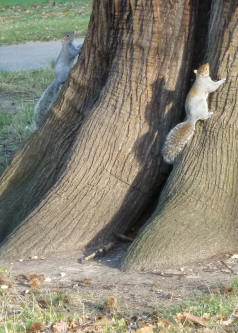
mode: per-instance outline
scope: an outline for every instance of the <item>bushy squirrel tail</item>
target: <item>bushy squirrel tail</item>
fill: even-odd
[[[172,164],[177,156],[182,151],[184,147],[187,143],[192,137],[194,133],[195,129],[195,123],[196,122],[187,120],[175,126],[168,134],[165,141],[164,145],[162,149],[162,155],[164,159],[167,163]]]
[[[46,89],[41,96],[36,105],[34,111],[34,123],[35,129],[37,129],[43,124],[49,113],[51,107],[58,95],[60,88],[61,84],[54,80]]]

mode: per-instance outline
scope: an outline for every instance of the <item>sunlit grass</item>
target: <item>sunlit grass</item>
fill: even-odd
[[[43,5],[48,4],[54,2],[50,0],[36,0],[38,1],[32,0],[1,0],[0,7],[7,7],[18,6],[27,7],[27,8],[32,6],[36,3],[40,5]],[[63,3],[72,2],[72,0],[54,0],[55,3]]]
[[[134,332],[138,333],[149,332],[225,332],[237,332],[238,326],[238,290],[237,286],[238,280],[236,280],[231,287],[223,289],[219,289],[199,297],[183,301],[181,305],[169,308],[149,314],[130,317],[123,307],[123,302],[119,308],[112,311],[106,311],[104,307],[98,307],[98,312],[96,315],[91,313],[84,305],[88,298],[78,290],[59,291],[55,290],[54,291],[43,289],[28,289],[28,294],[17,294],[8,289],[0,292],[0,332],[23,332],[32,331],[32,325],[36,324],[48,329],[54,324],[67,325],[67,332],[88,332],[113,332],[117,333]],[[178,314],[187,312],[202,319],[205,323],[204,327],[198,324],[187,321],[181,322],[178,318]],[[89,296],[91,301],[96,303],[99,301]],[[104,299],[102,303],[106,304]]]
[[[21,5],[10,7],[4,7],[4,3],[9,5],[11,0],[0,3],[0,45],[39,40],[51,40],[60,38],[65,32],[74,31],[81,36],[86,36],[88,24],[92,8],[92,0],[64,1],[57,1],[53,7],[52,2],[38,1],[37,2],[23,1]],[[18,3],[16,0],[11,3]],[[25,6],[22,4],[24,3],[28,4]]]
[[[37,100],[45,89],[53,79],[54,75],[53,67],[41,70],[36,70],[17,72],[0,72],[0,173],[1,173],[12,157],[15,151],[30,137],[33,132],[33,128],[32,123],[34,106]]]

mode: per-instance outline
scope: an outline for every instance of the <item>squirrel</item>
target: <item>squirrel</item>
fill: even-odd
[[[52,83],[48,86],[39,99],[34,109],[34,125],[35,129],[39,129],[46,119],[50,111],[51,106],[55,101],[57,97],[62,85],[66,82],[69,76],[71,70],[75,62],[76,58],[80,53],[82,45],[75,42],[75,37],[73,32],[71,33],[66,33],[61,40],[62,42],[62,47],[55,64],[54,71],[54,79]]]
[[[226,78],[224,78],[216,82],[212,80],[209,74],[209,64],[207,63],[202,65],[196,70],[193,71],[196,75],[196,79],[187,96],[185,102],[186,120],[176,125],[168,134],[165,141],[164,145],[162,149],[162,155],[164,159],[168,164],[172,164],[184,147],[192,137],[194,135],[196,122],[199,120],[206,120],[212,116],[213,112],[209,112],[208,107],[207,100],[208,94],[216,90],[225,82]]]

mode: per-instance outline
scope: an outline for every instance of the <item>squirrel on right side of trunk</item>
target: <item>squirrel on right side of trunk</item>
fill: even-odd
[[[214,112],[209,112],[208,109],[207,98],[209,93],[213,92],[218,89],[220,85],[224,83],[226,79],[224,78],[216,82],[212,80],[209,74],[209,64],[207,63],[200,66],[197,70],[193,70],[196,75],[196,79],[187,96],[185,102],[186,120],[176,125],[168,134],[165,141],[164,145],[162,149],[162,155],[164,159],[167,163],[172,164],[187,143],[192,137],[194,133],[195,129],[195,125],[198,120],[204,120],[210,118]]]
[[[49,114],[51,106],[55,101],[57,97],[62,85],[66,82],[69,76],[71,70],[75,62],[76,58],[80,53],[82,45],[75,42],[75,37],[73,32],[69,33],[66,33],[62,39],[62,47],[58,57],[54,68],[54,72],[55,76],[53,82],[48,86],[39,99],[35,107],[34,112],[34,125],[35,129],[39,129],[46,119]]]

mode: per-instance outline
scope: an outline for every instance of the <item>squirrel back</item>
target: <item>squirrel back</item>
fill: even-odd
[[[81,44],[74,44],[74,33],[68,33],[61,39],[62,43],[62,47],[58,57],[56,61],[55,67],[54,69],[55,77],[53,81],[46,89],[41,96],[36,105],[34,111],[34,126],[37,130],[44,122],[49,114],[51,106],[55,101],[59,93],[61,87],[67,80],[69,76],[71,70],[74,64],[75,60],[81,49]]]
[[[169,133],[166,138],[164,145],[162,149],[162,154],[164,159],[167,163],[172,164],[177,156],[183,149],[186,144],[192,137],[194,133],[195,129],[196,122],[199,120],[204,120],[210,118],[213,113],[208,111],[207,98],[208,94],[216,90],[219,86],[225,82],[225,78],[216,82],[211,79],[209,75],[209,64],[205,64],[201,66],[200,65],[199,69],[194,71],[196,75],[196,79],[193,85],[188,94],[185,102],[186,118],[187,118],[184,122],[180,123],[173,128]]]

